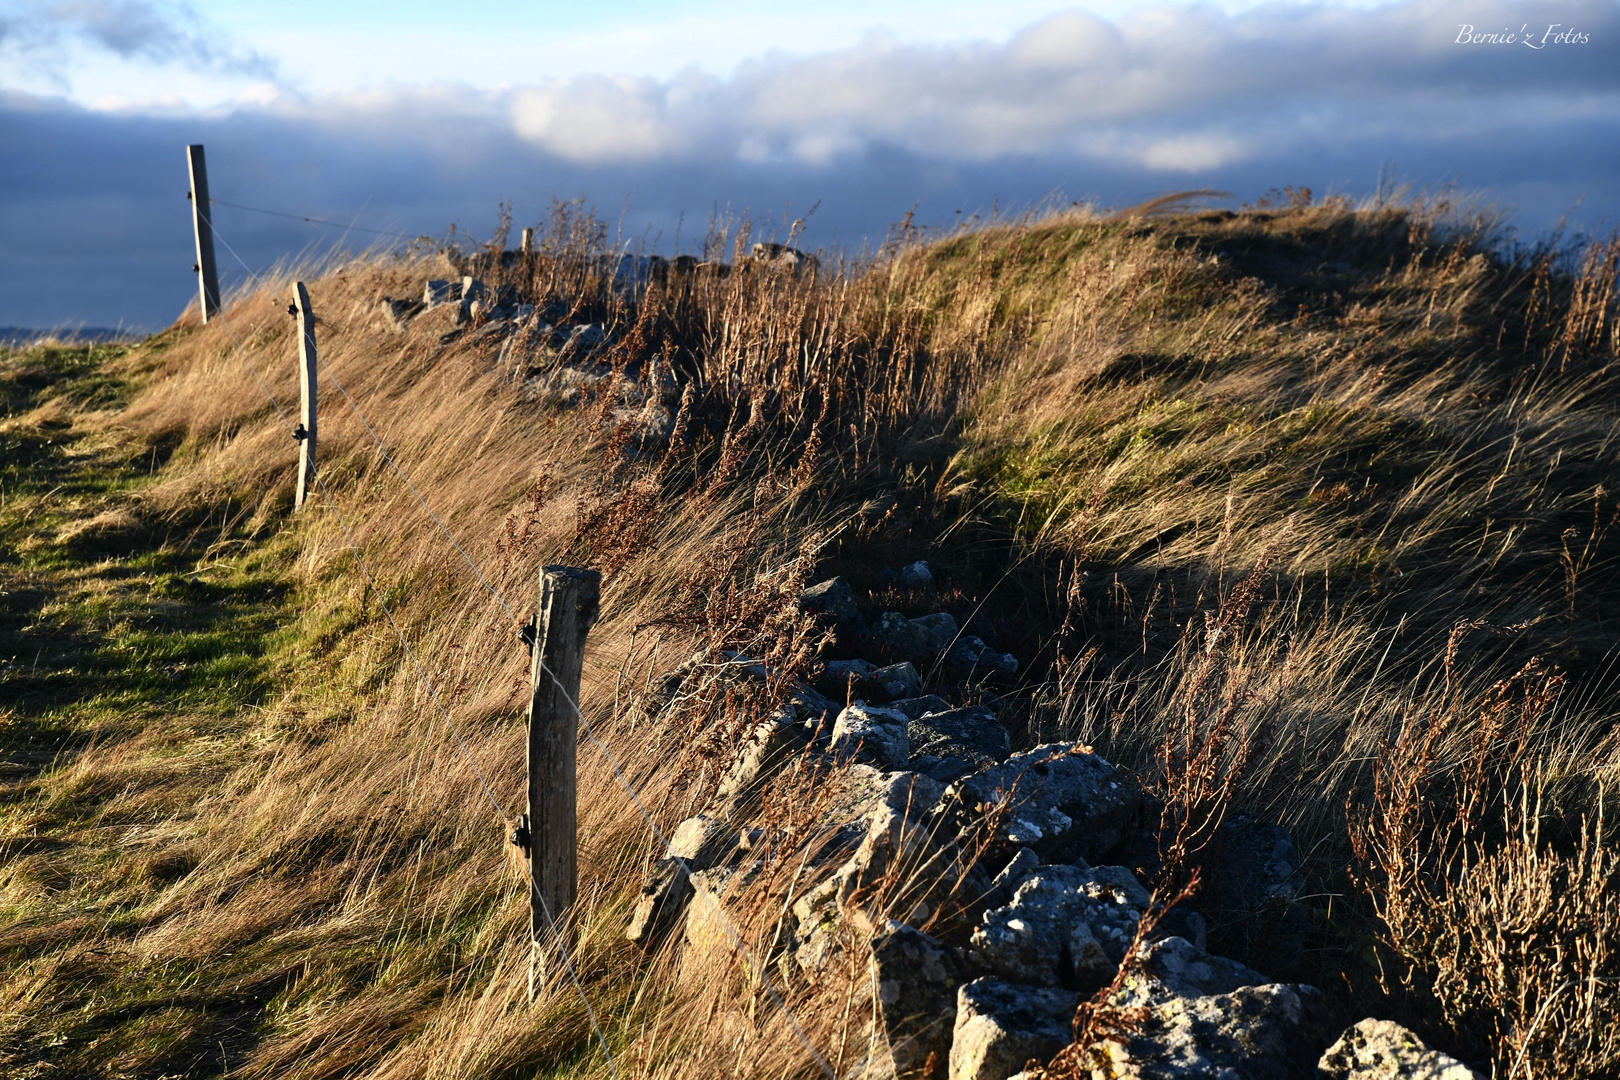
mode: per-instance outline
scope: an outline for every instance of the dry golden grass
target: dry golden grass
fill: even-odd
[[[577,561],[606,570],[602,620],[592,633],[581,703],[663,830],[700,808],[738,728],[783,686],[748,700],[711,685],[648,728],[644,710],[661,674],[701,649],[739,648],[795,671],[814,661],[815,637],[790,606],[809,573],[844,572],[887,606],[926,602],[883,590],[876,567],[926,555],[954,589],[943,599],[1028,662],[1008,709],[1022,739],[1081,738],[1170,792],[1191,762],[1204,771],[1188,813],[1222,814],[1229,802],[1285,820],[1310,852],[1314,891],[1340,894],[1304,971],[1357,1006],[1418,1016],[1433,978],[1455,982],[1491,957],[1446,953],[1403,909],[1455,929],[1476,910],[1457,897],[1521,893],[1536,852],[1555,851],[1608,898],[1608,839],[1596,823],[1541,828],[1558,814],[1578,823],[1612,766],[1615,564],[1614,245],[1588,247],[1566,266],[1550,251],[1503,255],[1480,222],[1446,222],[1440,208],[1328,204],[1237,214],[1060,214],[899,246],[873,265],[802,272],[744,264],[668,276],[631,297],[612,286],[598,225],[564,206],[535,258],[474,263],[485,277],[613,329],[611,394],[637,369],[672,368],[689,379],[668,453],[631,454],[607,393],[569,408],[513,385],[494,341],[469,343],[432,311],[401,333],[380,326],[376,304],[453,270],[438,257],[355,261],[310,280],[324,362],[361,405],[390,452],[519,615],[542,562]],[[6,794],[5,839],[51,833],[65,841],[0,866],[1,945],[12,965],[0,986],[0,1041],[18,1075],[446,1076],[609,1075],[577,993],[561,972],[527,1006],[524,896],[497,817],[401,649],[322,498],[290,517],[293,444],[246,368],[245,350],[282,403],[297,400],[285,272],[204,327],[184,322],[116,362],[139,389],[126,408],[78,423],[167,455],[151,483],[87,508],[56,540],[176,521],[204,540],[197,565],[269,565],[293,587],[269,693],[206,724],[182,711],[104,734],[90,719],[75,750]],[[576,966],[624,1076],[817,1075],[816,1067],[756,976],[768,970],[810,1039],[843,1076],[870,1051],[869,979],[853,945],[817,978],[781,974],[775,927],[814,880],[796,846],[826,791],[817,777],[790,776],[767,798],[771,859],[730,908],[746,949],[643,956],[619,939],[654,840],[603,755],[581,747],[581,879]],[[520,796],[527,660],[512,623],[428,520],[339,395],[323,383],[321,473],[388,605],[508,814]],[[1445,848],[1419,828],[1396,835],[1372,766],[1435,701],[1474,702],[1533,653],[1566,669],[1564,693],[1523,741],[1542,802],[1515,802],[1517,775],[1481,789],[1512,827],[1472,832]],[[1510,1077],[1525,1046],[1546,1076],[1548,1015],[1572,1033],[1613,1000],[1594,988],[1582,1004],[1531,974],[1541,955],[1531,941],[1510,1027],[1480,1033],[1471,989],[1427,1028]],[[1493,752],[1466,720],[1435,727],[1424,761],[1465,764]],[[1385,987],[1360,956],[1373,940],[1407,967]],[[1222,600],[1264,563],[1239,620],[1220,619]],[[1371,899],[1346,895],[1355,825]],[[1193,759],[1212,722],[1238,757]],[[1504,869],[1460,882],[1443,853]],[[740,230],[710,237],[713,258],[747,250]],[[1461,618],[1509,629],[1452,638]]]

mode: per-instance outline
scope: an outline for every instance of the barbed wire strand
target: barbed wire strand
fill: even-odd
[[[606,759],[618,782],[649,829],[667,852],[669,841],[642,803],[637,792],[626,776],[621,763],[608,746],[597,736],[589,719],[569,691],[542,660],[540,666],[562,694],[582,726],[588,739]],[[414,484],[388,453],[386,448],[354,400],[326,367],[328,377],[337,385],[353,410],[390,464],[416,497],[421,506],[473,570],[482,585],[514,620],[516,614],[497,588],[490,583],[470,555],[428,505]],[[836,1073],[811,1041],[789,1007],[765,976],[760,981],[768,995],[783,1014],[799,1040],[829,1080],[836,1080]],[[709,903],[751,976],[757,973],[742,937],[713,896],[706,890],[695,888]],[[248,273],[262,286],[263,282],[222,237],[222,242]],[[679,872],[690,881],[690,873],[682,863],[676,862]]]
[[[346,224],[315,217],[256,207],[214,198],[209,198],[210,205],[219,205],[237,209],[350,231],[356,231],[400,239],[409,240],[418,238],[404,233],[374,229],[351,224]]]
[[[419,682],[427,689],[431,699],[454,736],[462,754],[475,773],[484,794],[501,821],[503,831],[511,819],[495,795],[460,731],[444,706],[433,683],[428,678],[387,603],[384,594],[359,550],[348,524],[338,509],[329,489],[318,470],[313,475],[328,509],[340,525],[351,554],[413,665]],[[586,1009],[593,1030],[606,1058],[610,1074],[616,1080],[618,1074],[611,1050],[599,1024],[595,1010],[579,979],[561,931],[558,927],[530,866],[528,876],[533,894],[540,902],[543,914],[572,983]],[[285,410],[270,390],[262,375],[220,309],[216,312],[238,352],[244,358],[290,434],[294,431]]]

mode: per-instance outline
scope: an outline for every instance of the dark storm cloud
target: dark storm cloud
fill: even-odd
[[[209,26],[189,5],[148,3],[143,0],[13,0],[0,8],[0,58],[10,53],[11,61],[49,70],[69,44],[80,43],[105,50],[123,58],[194,67],[257,78],[275,78],[277,64],[258,53],[235,46],[216,28]]]
[[[668,80],[586,77],[484,93],[461,87],[409,87],[308,98],[286,96],[267,106],[188,117],[95,113],[23,96],[1,97],[0,324],[68,320],[165,322],[192,293],[182,145],[206,142],[216,198],[416,234],[441,232],[449,222],[487,236],[498,200],[513,200],[519,224],[539,218],[552,196],[585,196],[636,239],[691,243],[717,205],[782,221],[821,201],[807,234],[811,243],[850,247],[875,240],[914,204],[925,222],[950,223],[957,213],[1028,205],[1052,193],[1118,205],[1177,188],[1220,187],[1246,199],[1285,183],[1354,194],[1371,192],[1384,166],[1422,187],[1455,180],[1513,210],[1525,232],[1543,229],[1580,202],[1577,222],[1612,223],[1620,213],[1620,6],[1584,0],[1566,4],[1415,0],[1366,11],[1287,6],[1227,16],[1203,7],[1146,13],[1112,23],[1078,12],[1052,17],[999,45],[921,48],[874,37],[853,48],[813,56],[760,58],[725,79],[690,72]],[[331,231],[221,206],[215,215],[224,237],[255,266],[336,239]],[[1534,44],[1457,44],[1465,24],[1477,33],[1528,32]],[[1586,36],[1585,44],[1551,41],[1551,25]]]

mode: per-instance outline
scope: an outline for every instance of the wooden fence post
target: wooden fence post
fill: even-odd
[[[527,227],[522,230],[521,236],[520,253],[526,256],[532,254],[533,248],[534,229],[531,227]]]
[[[527,817],[529,867],[531,875],[531,957],[529,990],[531,1002],[545,976],[545,939],[554,931],[565,949],[568,943],[568,916],[577,892],[576,831],[576,760],[580,682],[585,641],[599,611],[600,573],[553,564],[540,569],[531,673],[531,701],[528,716],[528,760]]]
[[[188,197],[192,200],[197,261],[193,269],[199,274],[200,304],[203,322],[207,323],[219,310],[220,299],[205,159],[203,145],[193,144],[187,146],[187,153],[191,187]]]
[[[305,503],[309,488],[315,478],[318,425],[317,418],[317,370],[318,356],[315,335],[315,321],[305,283],[296,282],[296,299],[289,310],[297,316],[299,336],[301,421],[294,434],[301,442],[301,449],[294,509],[300,509]]]

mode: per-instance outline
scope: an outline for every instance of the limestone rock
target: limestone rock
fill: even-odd
[[[699,815],[682,821],[670,834],[666,858],[681,858],[694,870],[707,870],[738,850],[741,838],[737,830],[718,819]]]
[[[929,634],[930,653],[939,653],[949,649],[959,634],[958,625],[954,617],[946,612],[939,612],[910,620],[915,626],[920,627]]]
[[[922,692],[921,679],[915,667],[907,660],[870,671],[864,679],[863,684],[876,699],[884,702],[913,698]]]
[[[878,668],[865,659],[829,661],[825,664],[822,675],[816,681],[817,689],[836,702],[846,702],[858,697],[865,697],[862,688],[867,676]]]
[[[1300,961],[1309,920],[1303,908],[1295,902],[1303,884],[1302,859],[1288,832],[1278,825],[1259,822],[1240,814],[1224,824],[1218,834],[1213,869],[1198,905],[1209,917],[1212,924],[1221,927],[1217,943],[1218,950],[1236,955],[1265,958],[1265,966],[1271,971],[1283,971]]]
[[[1394,1022],[1367,1018],[1348,1029],[1324,1054],[1318,1064],[1318,1077],[1322,1080],[1482,1080],[1480,1075],[1452,1057],[1429,1048],[1411,1031]]]
[[[840,634],[858,635],[865,627],[852,589],[843,577],[835,577],[806,588],[800,594],[799,603],[805,610],[825,615]]]
[[[919,560],[902,568],[898,575],[901,586],[909,589],[930,590],[934,587],[934,576],[928,562]]]
[[[1072,1040],[1072,1018],[1078,1003],[1078,995],[1066,990],[1015,985],[991,978],[982,978],[966,984],[959,989],[948,1073],[950,1080],[1007,1080],[1031,1059],[1048,1060]]]
[[[948,1061],[954,1028],[958,989],[965,980],[966,968],[956,951],[931,936],[906,925],[889,921],[871,941],[872,973],[879,1011],[894,1073],[899,1076],[918,1075],[932,1054],[937,1062]]]
[[[1119,1080],[1203,1080],[1212,1076],[1227,1080],[1299,1080],[1312,1076],[1316,1061],[1332,1034],[1324,997],[1316,988],[1292,983],[1243,987],[1230,993],[1189,998],[1177,997],[1150,1006],[1134,1031],[1120,1040],[1099,1042],[1097,1049],[1105,1060],[1104,1073]]]
[[[906,715],[896,711],[858,703],[846,708],[837,716],[832,735],[832,750],[837,754],[854,756],[883,768],[903,770],[909,762],[910,750]]]
[[[1010,654],[998,652],[992,649],[980,638],[973,636],[966,636],[958,639],[949,646],[942,659],[945,666],[957,672],[970,675],[998,673],[1004,675],[1017,674],[1018,660]]]
[[[913,754],[927,754],[942,758],[953,757],[967,761],[976,769],[1006,760],[1010,751],[1009,734],[990,710],[980,705],[931,713],[912,720],[907,727]]]
[[[931,694],[918,697],[907,698],[887,703],[887,707],[902,712],[912,721],[930,714],[948,711],[951,705],[942,698]]]
[[[749,798],[793,757],[808,747],[808,734],[791,709],[785,708],[773,713],[754,725],[727,774],[722,778],[717,793],[718,805],[728,814]]]
[[[1089,749],[1073,743],[1055,743],[1013,755],[1001,764],[989,767],[953,785],[948,794],[958,825],[965,830],[977,829],[987,814],[998,815],[998,838],[1011,849],[1028,845],[1047,863],[1070,862],[1077,858],[1099,863],[1116,847],[1132,824],[1141,800],[1136,782]]]
[[[632,915],[626,938],[645,948],[654,945],[680,922],[693,895],[693,891],[688,868],[679,858],[667,858],[655,863]]]
[[[1119,966],[1151,897],[1126,867],[1082,868],[1062,865],[1040,867],[1015,888],[1011,902],[988,911],[971,935],[970,953],[974,960],[995,974],[1010,981],[1047,986],[1064,986],[1090,991],[1109,983]]]
[[[993,877],[990,892],[986,894],[983,907],[987,910],[1003,906],[1010,903],[1017,887],[1040,867],[1040,859],[1031,848],[1020,848],[1009,862]]]
[[[868,640],[875,646],[891,656],[920,663],[932,658],[940,649],[935,634],[928,626],[917,620],[912,620],[897,612],[884,612],[870,629]]]
[[[1176,997],[1196,997],[1231,993],[1243,987],[1263,985],[1268,980],[1260,973],[1236,961],[1208,954],[1187,939],[1177,936],[1171,936],[1148,944],[1139,957],[1140,968],[1131,972],[1121,993],[1120,1003],[1126,1005],[1146,1004]]]

